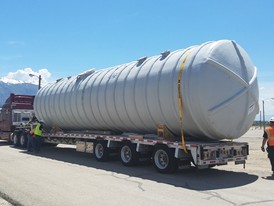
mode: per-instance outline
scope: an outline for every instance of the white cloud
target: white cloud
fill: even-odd
[[[24,46],[27,44],[23,41],[10,41],[6,43],[9,45],[16,46]]]
[[[42,86],[48,83],[50,76],[51,78],[51,73],[46,69],[42,69],[38,70],[38,72],[33,71],[31,68],[24,68],[26,69],[21,69],[14,72],[9,72],[7,76],[0,78],[0,81],[2,81],[6,83],[14,83],[12,84],[19,83],[27,83],[38,84],[39,80],[38,76],[41,75],[42,82],[41,80],[41,82]],[[31,77],[28,75],[31,74],[36,75],[32,77]]]

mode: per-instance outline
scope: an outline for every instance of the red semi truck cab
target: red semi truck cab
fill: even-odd
[[[20,95],[14,94],[12,93],[6,101],[0,110],[0,139],[9,140],[10,140],[11,135],[17,126],[27,123],[34,115],[33,105],[34,99],[35,96],[29,95]]]

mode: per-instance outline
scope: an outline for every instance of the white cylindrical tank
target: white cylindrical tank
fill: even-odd
[[[38,119],[43,120],[47,125],[59,127],[66,130],[107,130],[144,133],[155,133],[158,124],[164,124],[176,135],[180,136],[180,126],[178,104],[178,76],[182,70],[180,84],[181,88],[183,119],[182,126],[186,136],[214,139],[235,139],[244,134],[251,126],[258,111],[258,89],[256,69],[245,51],[233,41],[227,40],[209,42],[170,53],[165,52],[158,56],[146,57],[130,63],[96,71],[91,70],[74,77],[66,78],[44,87],[37,93],[34,103],[34,108]]]

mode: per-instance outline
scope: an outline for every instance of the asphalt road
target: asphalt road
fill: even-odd
[[[74,148],[62,145],[55,147],[46,147],[37,155],[27,153],[23,150],[15,148],[2,141],[0,145],[0,196],[14,205],[80,205],[128,205],[132,206],[151,205],[219,205],[274,205],[274,179],[268,178],[271,174],[269,161],[266,153],[260,152],[262,130],[250,130],[236,141],[248,141],[250,145],[250,154],[245,169],[240,165],[229,164],[205,170],[197,170],[193,168],[188,170],[182,170],[170,175],[157,173],[148,161],[136,167],[124,167],[115,156],[111,161],[103,163],[96,161],[92,155],[76,152]],[[0,206],[9,204],[0,198]]]

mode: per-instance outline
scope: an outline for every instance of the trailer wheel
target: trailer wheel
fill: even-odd
[[[19,140],[20,147],[21,147],[25,148],[27,145],[27,137],[26,133],[22,133],[20,136],[20,142]]]
[[[13,134],[13,144],[15,147],[19,147],[20,143],[18,134]]]
[[[94,148],[94,152],[93,152],[96,159],[96,160],[101,162],[106,161],[109,157],[109,155],[110,151],[108,147],[107,149],[107,141],[99,140],[100,141],[96,141],[95,144]]]
[[[154,151],[153,154],[153,163],[156,170],[161,173],[172,173],[176,171],[178,167],[178,161],[174,156],[174,149],[171,149],[169,148],[165,145],[160,145],[156,146]]]
[[[137,164],[139,159],[139,155],[137,151],[136,150],[136,144],[132,144],[131,142],[124,142],[121,148],[120,153],[120,158],[123,165],[128,166],[133,166]]]

